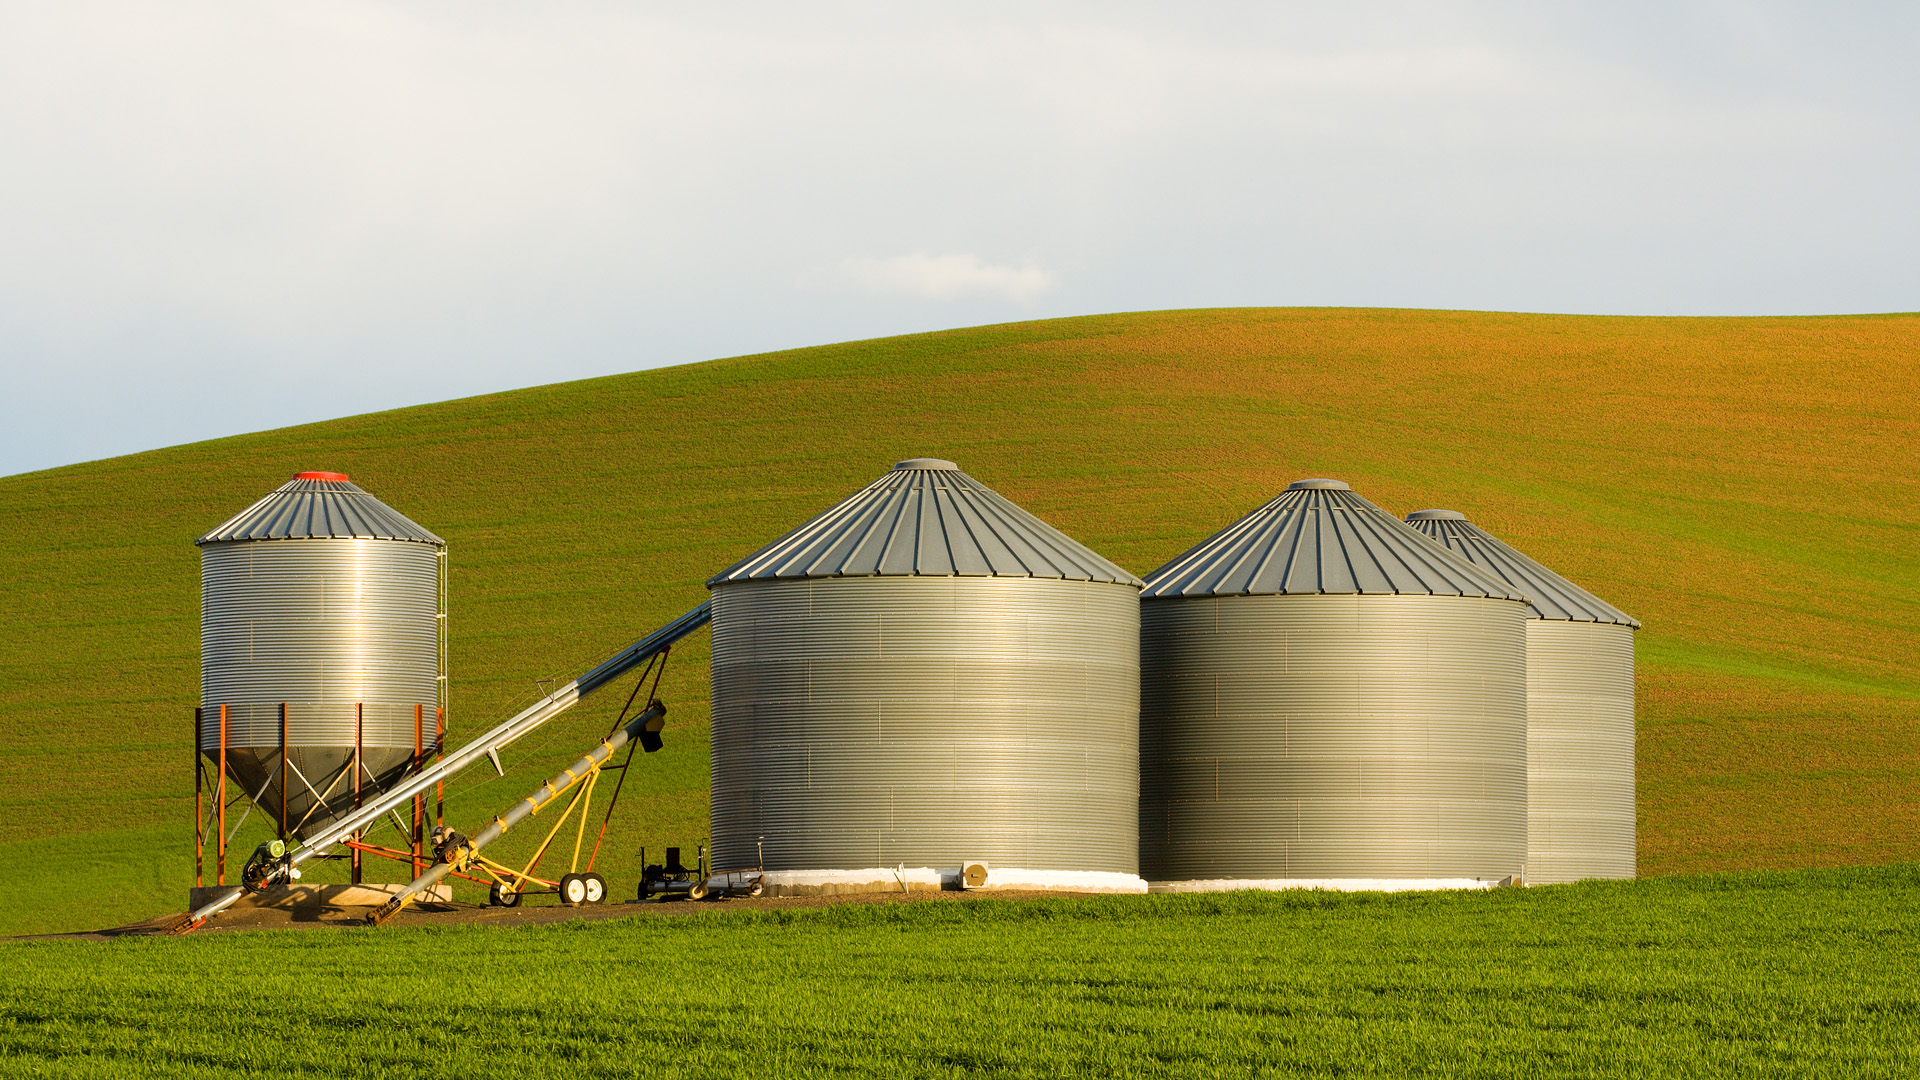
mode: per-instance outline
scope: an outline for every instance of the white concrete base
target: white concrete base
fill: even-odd
[[[295,884],[267,889],[259,893],[244,895],[234,906],[296,910],[360,907],[381,905],[406,886],[398,884]],[[196,910],[229,892],[232,886],[190,888],[189,910]],[[414,902],[443,902],[452,900],[452,888],[443,882],[417,895]]]
[[[1159,882],[1150,883],[1149,891],[1153,893],[1191,893],[1242,890],[1276,890],[1299,889],[1350,892],[1382,892],[1491,889],[1516,884],[1514,877],[1496,879],[1465,878],[1445,879],[1218,879]]]
[[[865,893],[904,893],[961,889],[961,868],[878,867],[854,870],[769,871],[763,876],[767,896],[808,896]],[[1148,883],[1136,875],[1110,872],[1030,870],[993,864],[986,884],[967,891],[1050,891],[1092,893],[1147,893]]]

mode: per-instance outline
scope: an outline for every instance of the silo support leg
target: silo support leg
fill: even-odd
[[[363,703],[355,703],[355,738],[352,762],[353,772],[353,807],[356,812],[362,809],[361,773],[363,768],[362,761],[362,752],[364,737],[364,720]],[[363,882],[361,853],[356,849],[351,852],[350,879],[353,885],[359,885]],[[359,841],[363,834],[357,830],[352,835],[353,841]]]
[[[218,816],[218,834],[216,840],[216,886],[225,886],[226,846],[226,790],[227,756],[229,732],[229,706],[223,703],[219,708],[219,726],[218,773],[216,777],[215,803]]]
[[[203,709],[196,707],[195,712],[193,747],[195,778],[195,888],[204,887],[204,817],[202,809],[204,772],[201,747],[203,716]]]
[[[411,852],[412,874],[417,877],[424,866],[423,856],[424,829],[424,793],[416,793],[412,800],[412,825],[409,837]],[[414,751],[411,763],[411,772],[418,775],[423,765],[423,739],[424,721],[423,706],[416,703],[414,721]]]

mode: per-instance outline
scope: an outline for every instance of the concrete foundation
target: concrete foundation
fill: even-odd
[[[810,896],[962,890],[961,868],[878,867],[858,870],[773,871],[764,874],[765,896]],[[995,865],[991,867],[986,885],[970,887],[967,891],[1051,891],[1085,893],[1147,893],[1148,883],[1135,875],[1118,873],[1032,870]]]
[[[1244,890],[1272,890],[1301,889],[1349,892],[1372,891],[1385,892],[1452,890],[1483,890],[1519,884],[1515,876],[1496,879],[1463,878],[1453,879],[1214,879],[1187,881],[1152,882],[1148,891],[1155,893],[1184,893]]]

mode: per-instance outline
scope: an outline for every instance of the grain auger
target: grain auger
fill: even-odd
[[[694,608],[575,679],[433,765],[416,772],[375,799],[319,828],[298,848],[269,856],[250,872],[248,885],[235,887],[178,920],[171,932],[182,933],[193,931],[249,893],[299,878],[300,865],[351,841],[360,832],[419,795],[481,760],[497,760],[498,752],[633,669],[665,655],[673,644],[711,622],[711,605],[709,601]],[[615,747],[637,738],[643,746],[658,744],[659,725],[664,721],[665,707],[655,702],[581,762],[599,756],[594,775]],[[579,781],[579,775],[529,810],[525,800],[506,815],[517,822]]]
[[[477,881],[491,878],[490,899],[503,906],[514,906],[534,883],[552,888],[568,903],[597,903],[606,897],[606,883],[591,871],[592,857],[584,874],[578,868],[592,792],[602,769],[619,749],[636,740],[649,752],[658,750],[667,707],[656,700],[635,718],[469,838],[442,826],[434,831],[436,862],[405,888],[366,916],[368,922],[378,926],[453,872]],[[485,858],[483,850],[516,826],[571,791],[575,795],[522,871]],[[574,811],[578,810],[572,869],[556,882],[532,877],[533,871]]]

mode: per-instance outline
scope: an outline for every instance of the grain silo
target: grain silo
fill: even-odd
[[[197,724],[199,750],[210,761],[224,757],[228,775],[291,835],[298,835],[351,808],[357,799],[397,778],[435,742],[436,715],[444,702],[444,541],[336,473],[306,471],[196,541],[202,558],[202,692]]]
[[[1524,599],[1519,592],[1439,547],[1337,480],[1297,481],[1276,498],[1149,575],[1142,593],[1141,871],[1158,890],[1303,887],[1388,889],[1486,886],[1521,875],[1526,847]]]
[[[856,494],[709,580],[713,605],[712,827],[715,865],[724,872],[764,864],[774,894],[906,890],[954,885],[968,865],[991,887],[1145,891],[1137,872],[1139,580],[940,459],[906,460]]]
[[[1592,878],[1635,878],[1636,871],[1634,668],[1634,633],[1641,623],[1449,510],[1424,510],[1408,516],[1410,525],[1530,597],[1526,623],[1528,726],[1528,883],[1541,884]]]

